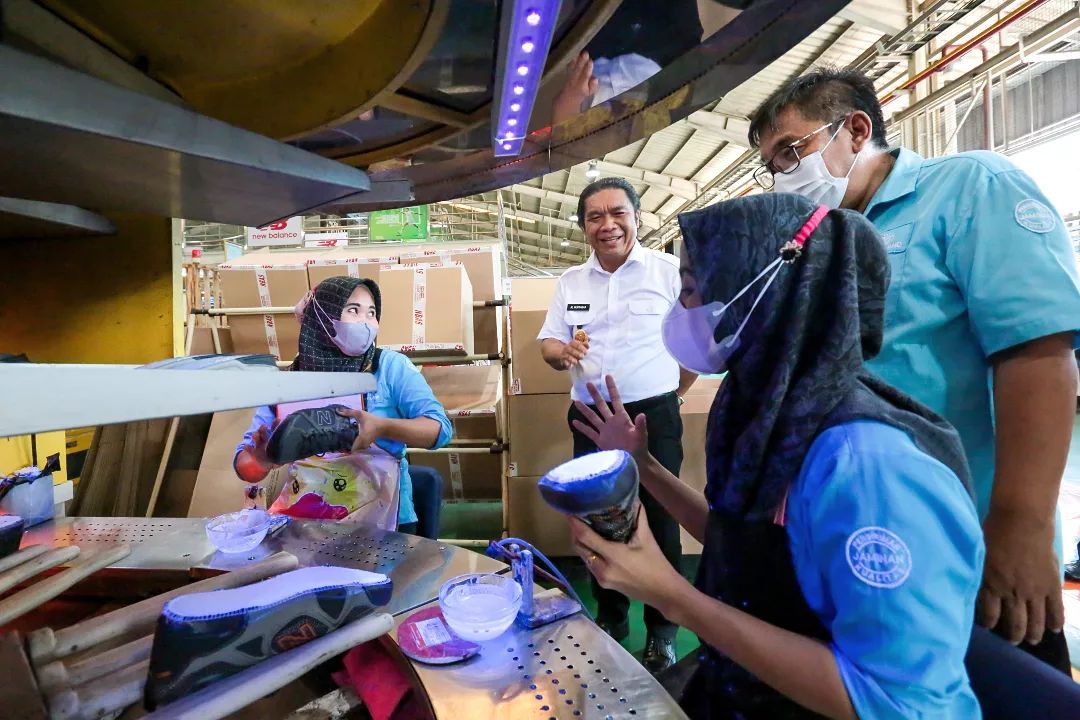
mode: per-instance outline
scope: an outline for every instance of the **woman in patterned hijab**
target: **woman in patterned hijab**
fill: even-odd
[[[702,638],[703,648],[694,668],[681,702],[691,718],[911,717],[970,718],[980,714],[963,663],[971,630],[983,556],[980,527],[966,483],[967,469],[957,435],[941,418],[866,372],[862,362],[880,350],[889,262],[878,234],[860,214],[817,207],[798,195],[766,194],[725,202],[679,217],[684,241],[683,294],[664,322],[668,351],[696,371],[727,372],[710,414],[706,435],[707,486],[701,494],[663,471],[643,448],[644,423],[628,417],[618,401],[610,410],[599,398],[590,429],[601,447],[622,447],[636,454],[643,484],[705,546],[693,588],[663,558],[644,521],[628,544],[606,543],[580,522],[571,521],[576,547],[600,582],[655,607]]]

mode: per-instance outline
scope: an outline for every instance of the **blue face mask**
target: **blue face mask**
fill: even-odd
[[[346,322],[332,318],[322,309],[317,300],[313,300],[315,315],[320,324],[331,340],[343,354],[353,357],[359,357],[364,355],[374,342],[377,332],[368,322]],[[328,321],[333,329],[333,334],[327,327],[324,318]]]

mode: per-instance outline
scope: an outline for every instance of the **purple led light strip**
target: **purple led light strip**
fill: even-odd
[[[498,88],[497,103],[493,109],[493,148],[495,156],[515,156],[519,154],[527,134],[529,120],[533,108],[557,21],[561,0],[504,0],[504,11],[510,13],[508,24],[504,21],[501,30],[510,34],[508,40],[500,43],[502,55],[497,76]]]

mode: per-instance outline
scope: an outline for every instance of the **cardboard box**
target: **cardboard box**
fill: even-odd
[[[297,252],[275,253],[265,250],[245,255],[217,266],[224,308],[293,307],[309,290],[307,269],[310,253]],[[231,315],[227,316],[234,351],[244,353],[268,353],[282,360],[290,360],[297,354],[299,330],[299,324],[291,312],[262,315]]]
[[[473,288],[474,301],[488,301],[503,298],[502,270],[500,249],[498,245],[489,244],[458,247],[429,246],[416,251],[400,254],[401,265],[412,265],[420,263],[449,264],[460,262],[465,268]]]
[[[380,272],[380,284],[383,300],[383,308],[378,342],[380,346],[408,353],[461,354],[472,354],[474,349],[472,304],[473,298],[471,285],[463,265],[438,266],[418,264],[410,266],[383,266]]]
[[[686,401],[679,409],[683,422],[683,445],[684,457],[680,475],[681,480],[696,490],[703,491],[706,483],[705,432],[709,413],[721,381],[714,378],[699,378],[686,394]],[[701,554],[701,545],[683,529],[681,533],[683,554]]]
[[[247,254],[219,265],[218,275],[224,308],[293,307],[309,289],[307,270],[310,253],[295,252],[281,253],[271,253],[267,250]]]
[[[279,360],[290,361],[298,355],[298,344],[300,324],[291,312],[268,315],[247,315],[229,316],[229,333],[235,353],[261,353],[273,355]]]
[[[251,424],[254,412],[253,408],[215,413],[211,423],[187,513],[187,517],[214,517],[223,513],[235,511],[245,506],[244,490],[249,486],[237,477],[232,465],[236,447]]]
[[[539,477],[508,477],[508,512],[509,536],[523,539],[534,545],[549,557],[568,556],[576,555],[570,537],[566,516],[551,508],[541,496],[537,484]]]
[[[542,358],[537,337],[544,323],[559,278],[516,278],[511,281],[512,296],[510,310],[511,355],[512,360],[511,373],[512,377],[511,394],[548,394],[561,393],[568,397],[572,385],[569,372],[553,370]]]
[[[381,288],[380,271],[382,267],[396,264],[397,258],[391,255],[381,256],[364,255],[352,248],[341,248],[313,254],[307,267],[310,288],[315,288],[326,278],[343,275],[374,280]]]
[[[474,440],[496,441],[500,439],[497,418],[502,409],[502,395],[501,366],[489,363],[485,365],[441,366],[424,366],[421,371],[450,418],[454,428],[453,441]],[[444,497],[455,500],[468,499],[502,499],[501,479],[503,472],[501,453],[460,452],[451,454],[414,452],[409,455],[409,463],[436,468],[444,478]],[[473,448],[482,446],[467,444]]]
[[[544,395],[510,395],[509,400],[510,461],[509,472],[510,476],[541,476],[557,465],[573,457],[573,444],[567,418],[570,403],[569,394],[548,394]]]
[[[496,354],[502,351],[503,339],[503,315],[508,309],[504,307],[493,306],[495,307],[473,307],[474,347],[475,354]]]

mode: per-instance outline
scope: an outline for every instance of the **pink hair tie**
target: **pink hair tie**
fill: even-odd
[[[792,240],[784,244],[779,253],[785,263],[791,263],[800,256],[803,248],[809,237],[817,228],[831,209],[821,204],[797,232]]]

